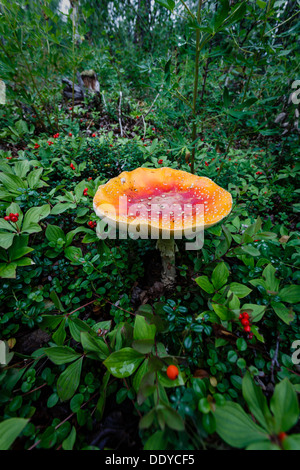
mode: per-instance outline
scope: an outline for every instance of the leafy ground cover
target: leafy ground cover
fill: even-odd
[[[0,300],[0,338],[7,351],[0,371],[0,449],[144,449],[148,450],[257,449],[300,449],[299,404],[300,383],[297,350],[300,343],[299,318],[299,210],[298,103],[292,80],[296,80],[297,2],[175,2],[168,0],[149,6],[148,2],[131,2],[136,10],[126,10],[117,2],[82,2],[63,17],[58,10],[58,2],[1,2],[0,77],[6,82],[6,105],[0,105]],[[198,251],[185,251],[184,240],[178,240],[176,288],[166,293],[161,283],[161,262],[154,240],[99,240],[95,231],[99,222],[91,204],[98,186],[111,178],[141,166],[152,168],[169,167],[207,176],[233,195],[232,213],[221,223],[206,230],[204,247]],[[75,84],[78,70],[95,69],[101,86],[99,94],[86,92],[83,102],[63,99],[61,77],[67,75]]]

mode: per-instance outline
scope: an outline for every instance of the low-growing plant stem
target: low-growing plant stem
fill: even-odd
[[[194,118],[192,130],[192,140],[193,144],[191,158],[191,173],[194,173],[194,165],[196,146],[195,140],[196,140],[197,125],[195,120],[196,116],[196,106],[197,96],[199,77],[199,71],[200,39],[200,31],[201,30],[197,29],[196,34],[196,51],[195,62],[194,79],[193,102],[192,108],[193,112],[193,118]],[[200,22],[201,11],[202,5],[202,0],[198,0],[197,21],[199,25]]]

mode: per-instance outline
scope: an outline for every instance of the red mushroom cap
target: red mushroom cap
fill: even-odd
[[[231,194],[206,177],[202,177],[183,171],[164,167],[159,169],[138,168],[130,172],[124,172],[99,187],[94,198],[94,210],[99,217],[106,217],[106,220],[118,224],[122,222],[128,225],[142,225],[159,229],[160,234],[165,233],[172,235],[182,234],[184,230],[207,228],[216,224],[230,213],[232,206],[232,199]],[[127,214],[120,210],[119,203],[122,196],[127,196]],[[204,214],[199,224],[199,213]],[[168,217],[164,216],[168,210]]]

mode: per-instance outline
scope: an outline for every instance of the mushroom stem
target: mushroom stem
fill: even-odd
[[[162,269],[162,282],[165,288],[170,290],[174,288],[175,284],[176,273],[175,262],[175,253],[178,249],[173,237],[169,239],[161,239],[163,238],[158,239],[156,247],[159,249],[161,255],[163,271]]]

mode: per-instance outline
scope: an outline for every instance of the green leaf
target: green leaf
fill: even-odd
[[[232,282],[229,287],[230,287],[230,289],[237,297],[241,298],[245,297],[250,294],[251,291],[252,293],[252,290],[246,286],[245,286],[242,284],[236,282]]]
[[[88,324],[77,318],[68,317],[68,324],[70,331],[71,334],[75,341],[80,342],[80,336],[82,331],[89,331],[91,332],[92,330]]]
[[[263,305],[251,304],[245,304],[241,307],[240,311],[243,312],[245,311],[250,314],[252,323],[253,322],[258,322],[263,316],[265,312],[266,308],[267,307]]]
[[[148,324],[144,316],[138,315],[136,315],[135,319],[133,336],[135,341],[136,340],[151,340],[153,341],[155,337],[156,329],[155,325],[152,325]]]
[[[84,395],[80,393],[74,395],[70,402],[70,408],[73,413],[77,413],[81,407],[84,401]]]
[[[60,312],[64,312],[65,310],[56,292],[51,290],[50,297],[53,302],[55,306]]]
[[[67,367],[63,373],[59,377],[57,383],[57,392],[60,398],[64,401],[68,400],[73,396],[79,385],[83,359],[81,356],[79,359]]]
[[[50,211],[50,207],[49,203],[39,207],[33,207],[28,210],[25,215],[24,218],[22,226],[22,231],[26,231],[30,229],[32,225],[38,224],[38,222],[49,215]]]
[[[80,335],[80,340],[82,344],[84,351],[87,351],[96,352],[99,357],[103,360],[107,358],[108,355],[109,357],[109,349],[102,338],[97,338],[90,335],[88,331],[83,331]]]
[[[226,404],[222,406],[217,406],[214,414],[216,419],[216,431],[226,443],[235,448],[244,448],[251,444],[261,441],[268,438],[267,433],[259,426],[254,423],[251,418],[247,415],[239,404],[232,402],[226,402]]]
[[[218,290],[226,284],[229,275],[229,271],[224,262],[222,262],[217,265],[212,274],[212,282],[216,290]]]
[[[229,350],[231,351],[228,351],[227,358],[230,363],[235,363],[237,361],[238,357],[237,353],[233,350]]]
[[[65,450],[72,450],[74,446],[76,439],[76,430],[74,426],[73,426],[71,431],[69,435],[62,443],[62,448]]]
[[[148,369],[148,359],[145,359],[144,361],[138,369],[133,378],[133,387],[136,392],[137,393],[138,393],[140,386],[141,381],[144,375],[147,373]]]
[[[8,249],[13,244],[14,236],[15,238],[15,233],[2,232],[1,234],[0,232],[0,247],[2,247],[4,249]]]
[[[62,202],[57,204],[52,208],[51,213],[51,215],[57,215],[62,213],[71,208],[73,209],[76,208],[76,204],[70,203],[71,202],[66,203],[62,203]]]
[[[75,352],[73,349],[67,346],[59,346],[57,347],[53,347],[44,349],[45,354],[48,356],[51,361],[58,365],[59,365],[71,362],[75,360],[80,357],[80,354]]]
[[[27,181],[30,188],[34,189],[38,187],[39,187],[39,181],[41,176],[43,172],[43,168],[39,168],[30,172],[27,176]]]
[[[174,430],[179,431],[183,431],[184,429],[184,422],[183,420],[177,411],[170,406],[162,405],[160,405],[160,406],[156,408],[161,409],[163,415],[165,419],[167,426]]]
[[[158,379],[160,383],[163,387],[170,388],[179,386],[183,386],[184,384],[185,383],[181,372],[179,370],[179,374],[177,378],[178,379],[173,380],[169,379],[165,373],[158,371],[157,374]]]
[[[213,309],[218,316],[222,321],[230,320],[231,319],[233,315],[232,313],[226,306],[218,304],[214,302],[212,302],[212,305]]]
[[[262,0],[256,0],[257,5],[262,9],[266,9],[265,8],[267,4],[268,3]]]
[[[214,293],[215,290],[213,286],[210,282],[207,276],[201,276],[195,279],[195,280],[198,285],[206,292],[210,294]]]
[[[5,420],[0,423],[0,450],[8,450],[20,433],[22,432],[29,420],[21,418],[10,418]]]
[[[263,274],[263,279],[264,277],[267,287],[267,289],[274,292],[277,292],[279,288],[279,281],[275,276],[276,270],[272,265],[271,263],[267,265],[262,274]]]
[[[0,173],[0,180],[4,186],[8,191],[12,192],[17,195],[19,194],[19,188],[23,189],[27,188],[27,185],[22,179],[15,175],[10,175],[2,173]]]
[[[273,421],[272,416],[268,407],[267,401],[260,387],[254,384],[254,382],[249,372],[247,371],[243,379],[242,384],[242,392],[245,399],[251,412],[258,421],[269,433],[272,431],[272,427]]]
[[[290,303],[299,303],[300,301],[300,286],[295,285],[291,285],[286,287],[285,287],[279,291],[279,297],[281,298],[283,302]]]
[[[151,352],[152,349],[154,344],[154,340],[136,340],[132,342],[132,347],[137,351],[143,354],[147,354]]]
[[[144,359],[144,355],[131,348],[127,347],[112,353],[103,363],[107,368],[112,375],[118,378],[124,378],[132,375]]]
[[[292,435],[288,435],[283,441],[283,449],[286,450],[300,450],[300,434],[290,434]]]
[[[52,336],[53,341],[59,346],[62,346],[64,342],[66,337],[66,333],[65,329],[66,319],[64,318],[61,322],[60,326]]]
[[[11,232],[17,233],[16,227],[15,229],[13,225],[4,219],[2,219],[4,218],[0,219],[0,230],[7,230]]]
[[[287,308],[284,304],[276,302],[271,302],[271,305],[278,317],[284,322],[288,325],[293,321],[295,316],[294,313],[291,308]]]
[[[4,264],[5,263],[0,263],[0,277],[5,278],[16,278],[16,272],[17,264],[15,261],[14,263]]]
[[[146,429],[150,427],[151,426],[155,416],[155,409],[152,409],[151,411],[142,417],[139,423],[139,428],[142,429]]]
[[[241,247],[242,251],[252,256],[258,256],[260,255],[260,251],[256,248],[251,245],[245,245]]]
[[[164,432],[159,430],[152,434],[145,444],[144,449],[145,450],[165,450],[167,445],[167,439],[165,436]]]
[[[292,385],[286,377],[285,379],[275,386],[275,390],[273,395],[270,401],[270,408],[274,416],[275,420],[275,429],[276,433],[282,432],[286,432],[296,424],[299,418],[299,407],[298,402],[297,395]]]
[[[66,241],[66,239],[65,235],[63,231],[60,227],[53,225],[48,224],[45,234],[46,238],[50,241],[54,241],[55,242],[60,238]]]
[[[71,261],[74,262],[78,262],[79,258],[82,258],[82,252],[81,248],[73,246],[70,246],[66,248],[64,252],[66,257],[67,258]]]

